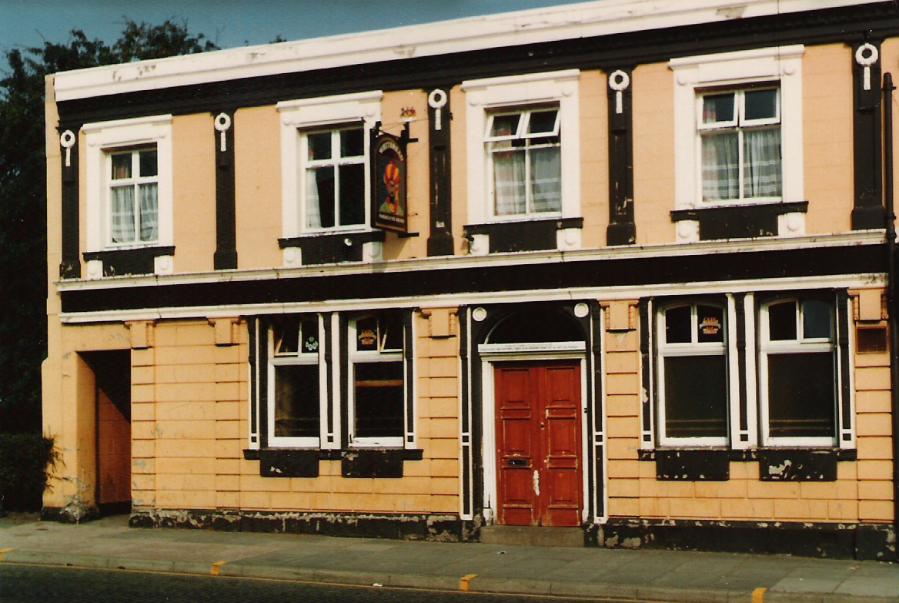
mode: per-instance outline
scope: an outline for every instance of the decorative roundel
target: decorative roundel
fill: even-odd
[[[585,303],[581,302],[574,306],[574,315],[578,318],[585,318],[589,313],[589,306]]]
[[[60,142],[61,146],[67,149],[71,148],[75,144],[76,138],[74,134],[71,130],[66,130],[61,134],[60,138]]]
[[[858,64],[865,67],[871,66],[878,61],[879,53],[876,47],[868,42],[858,47],[855,53],[855,59]]]
[[[616,92],[620,92],[626,89],[630,83],[630,78],[627,73],[621,70],[616,70],[609,75],[609,87]]]
[[[472,318],[477,322],[481,322],[486,319],[487,315],[487,310],[482,307],[476,307],[472,312]]]
[[[431,108],[435,109],[439,109],[445,106],[447,102],[447,96],[446,92],[441,89],[434,89],[429,93],[428,98],[428,103]]]
[[[219,113],[215,118],[214,122],[214,126],[217,131],[222,132],[227,131],[231,126],[232,121],[230,116],[225,113]]]

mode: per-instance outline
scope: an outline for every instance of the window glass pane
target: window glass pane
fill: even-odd
[[[724,342],[724,325],[723,308],[713,306],[697,305],[697,337],[696,341],[700,343],[713,342]]]
[[[359,225],[365,223],[365,217],[364,196],[365,192],[364,183],[364,164],[355,164],[353,165],[346,165],[338,167],[340,181],[339,184],[340,190],[339,209],[340,213],[339,220],[339,225]]]
[[[793,340],[797,339],[797,307],[795,302],[772,304],[768,309],[769,339],[773,341]]]
[[[360,351],[376,351],[378,348],[378,326],[376,317],[367,317],[358,319],[355,324],[356,336],[356,349]]]
[[[512,215],[526,213],[525,174],[525,153],[521,151],[492,152],[493,166],[494,192],[495,206],[494,210],[496,215]]]
[[[158,190],[158,185],[154,183],[139,185],[140,201],[140,240],[145,242],[150,241],[156,241],[158,233],[158,202],[157,198]]]
[[[319,368],[317,364],[308,365],[275,366],[275,437],[319,437]]]
[[[512,115],[497,115],[493,117],[492,125],[490,135],[492,137],[509,136],[516,135],[521,114],[514,114]]]
[[[532,212],[561,212],[561,181],[560,148],[556,147],[545,148],[533,149],[529,151],[530,162]]]
[[[112,169],[111,179],[126,179],[131,177],[132,163],[132,158],[130,153],[125,154],[111,155]]]
[[[709,356],[668,357],[664,359],[665,428],[668,437],[724,437],[726,433],[727,398],[726,389],[726,366],[725,355]]]
[[[134,187],[130,186],[115,187],[111,188],[111,239],[115,243],[135,242]]]
[[[276,355],[292,355],[296,354],[298,350],[299,332],[299,320],[295,317],[280,317],[275,325],[274,332],[274,350]]]
[[[325,228],[334,226],[334,197],[335,193],[334,186],[334,168],[330,166],[306,169],[306,193],[305,198],[306,226],[312,228]]]
[[[157,152],[153,150],[139,152],[139,177],[152,177],[157,175],[158,168],[157,163]]]
[[[549,133],[554,132],[558,110],[552,110],[550,111],[541,111],[531,113],[529,123],[528,130],[528,134]]]
[[[665,312],[665,324],[666,332],[665,339],[666,343],[691,343],[691,306],[683,306],[670,309]]]
[[[584,335],[579,325],[566,313],[546,308],[523,309],[502,320],[491,332],[488,339],[488,343],[514,343],[537,342],[574,341],[584,341]]]
[[[362,128],[353,128],[355,129],[344,130],[340,132],[340,139],[341,149],[340,153],[341,157],[345,157],[364,156],[363,132]]]
[[[733,122],[735,118],[735,97],[734,93],[727,93],[725,94],[708,95],[703,97],[702,101],[703,105],[702,122],[705,124],[713,124],[717,122]]]
[[[302,353],[317,353],[319,348],[318,320],[314,318],[303,319],[301,323]]]
[[[744,130],[744,197],[748,198],[759,197],[781,197],[782,184],[781,135],[779,127],[766,129]]]
[[[354,401],[355,433],[356,437],[378,437],[403,436],[403,407],[404,403],[403,380],[403,362],[354,363]]]
[[[735,130],[702,136],[702,186],[703,200],[722,200],[737,199],[739,195],[739,157],[738,134]]]
[[[833,437],[835,433],[835,398],[833,353],[820,353],[790,354],[768,354],[768,386],[769,432],[772,437]]]
[[[308,160],[318,160],[331,158],[332,154],[331,132],[320,132],[320,133],[307,134]]]
[[[381,346],[382,351],[402,351],[403,347],[403,327],[401,317],[398,313],[392,313],[383,316],[379,321],[379,335],[381,339]]]
[[[758,90],[754,91],[746,91],[744,97],[745,104],[744,113],[745,119],[749,120],[774,118],[777,114],[777,90]]]
[[[832,304],[818,300],[809,300],[802,302],[803,322],[803,334],[805,338],[832,338]]]

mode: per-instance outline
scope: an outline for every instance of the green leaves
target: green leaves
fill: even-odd
[[[44,112],[45,76],[53,73],[102,65],[196,53],[218,49],[204,34],[190,34],[186,23],[168,20],[157,26],[125,19],[121,36],[111,46],[99,39],[91,39],[80,29],[72,29],[68,41],[61,43],[45,41],[42,46],[6,51],[7,69],[0,68],[0,225],[0,384],[0,432],[40,432],[41,421],[40,366],[46,355],[47,326],[45,301],[47,294],[46,174]],[[49,266],[49,278],[56,278],[57,266]]]

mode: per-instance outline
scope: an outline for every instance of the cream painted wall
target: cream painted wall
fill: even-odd
[[[402,238],[393,233],[387,232],[384,247],[384,260],[416,258],[427,256],[427,239],[430,231],[429,212],[430,193],[429,188],[430,173],[429,160],[429,138],[427,92],[420,90],[386,92],[381,103],[382,127],[386,132],[397,135],[403,131],[401,113],[404,108],[414,109],[415,115],[410,125],[410,137],[419,141],[407,145],[407,205],[409,218],[408,233],[418,233],[417,237]]]
[[[899,36],[885,40],[881,47],[881,63],[882,73],[892,73],[894,85],[899,86]],[[892,134],[894,153],[893,169],[894,179],[894,188],[897,177],[899,179],[899,91],[894,91],[892,108],[893,112],[894,127]],[[894,202],[899,202],[899,199],[894,199]]]
[[[675,239],[675,231],[670,212],[675,208],[674,129],[674,79],[672,73],[664,63],[637,66],[632,75],[634,156],[634,185],[636,236],[638,244],[644,245],[672,243]]]
[[[585,71],[580,74],[579,89],[581,169],[580,173],[581,185],[581,214],[584,219],[582,234],[582,248],[598,248],[606,245],[606,230],[609,222],[608,139],[608,100],[606,91],[607,75],[597,71]]]
[[[213,257],[216,246],[216,223],[215,152],[213,118],[210,113],[173,117],[173,219],[175,254],[174,259],[174,271],[181,273],[213,270]]]
[[[464,227],[467,223],[467,190],[468,182],[466,170],[467,161],[466,143],[467,145],[466,116],[467,108],[466,97],[460,86],[454,86],[450,91],[450,106],[452,115],[451,124],[451,158],[452,172],[451,176],[452,230],[455,254],[460,256],[468,253],[468,243],[463,237]]]
[[[852,57],[851,49],[842,43],[820,46],[807,46],[802,65],[803,84],[803,115],[805,196],[809,203],[806,219],[807,234],[827,234],[851,231],[851,213],[854,201],[853,162],[853,124]]]
[[[270,268],[282,265],[281,252],[278,245],[278,238],[283,236],[282,211],[280,124],[278,112],[273,105],[253,108],[239,109],[235,115],[235,161],[236,165],[235,190],[238,265],[240,269]]]

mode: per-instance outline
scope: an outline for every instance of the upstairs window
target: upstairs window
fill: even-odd
[[[156,147],[108,154],[109,194],[109,235],[111,244],[153,243],[158,239],[158,165]]]
[[[364,127],[354,126],[302,133],[301,138],[302,177],[304,181],[302,192],[306,230],[314,230],[364,226],[367,222],[366,179],[367,149]]]
[[[695,303],[664,307],[659,311],[658,336],[659,426],[662,445],[726,445],[728,433],[728,390],[727,349],[724,307],[710,303]]]
[[[782,196],[782,162],[779,89],[774,87],[723,92],[714,92],[701,95],[698,101],[700,116],[698,121],[701,150],[701,181],[703,201],[779,200]]]
[[[490,113],[487,120],[486,149],[489,166],[488,174],[493,213],[497,216],[519,216],[562,212],[561,177],[561,145],[559,108],[555,107],[543,107],[511,112],[501,111]]]
[[[385,313],[358,317],[349,322],[350,405],[351,444],[358,446],[403,446],[406,368],[404,361],[404,327],[400,313]]]
[[[760,391],[762,399],[763,425],[763,443],[795,445],[815,445],[832,446],[835,440],[837,419],[836,413],[839,376],[837,371],[834,329],[834,306],[832,302],[818,299],[792,299],[775,301],[762,306],[760,320]]]
[[[273,446],[308,447],[318,447],[320,439],[321,399],[323,373],[320,368],[321,336],[318,317],[314,315],[304,316],[284,316],[275,321],[271,328],[271,348],[269,375],[270,390],[268,409],[268,422],[269,444]]]

